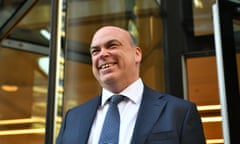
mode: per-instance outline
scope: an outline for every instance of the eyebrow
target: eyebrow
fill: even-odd
[[[119,40],[115,39],[110,39],[112,40],[109,40],[102,45],[106,45],[105,46],[113,42],[118,42],[121,46],[122,44]],[[95,46],[90,46],[90,50],[93,49],[95,49],[101,47],[97,45]]]
[[[118,44],[122,45],[121,41],[120,41],[116,39],[112,39],[108,41],[104,44],[111,44],[109,43],[115,42],[120,43]]]
[[[99,47],[97,46],[90,46],[89,50],[91,51],[91,49],[95,49]]]

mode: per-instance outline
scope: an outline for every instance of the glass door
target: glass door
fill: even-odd
[[[49,60],[49,37],[48,33],[50,21],[50,1],[46,0],[0,0],[0,68],[1,66],[0,75],[0,144],[43,144],[45,139],[46,125],[46,121],[48,84],[49,74],[48,76]],[[45,32],[46,36],[41,32]]]
[[[183,62],[186,78],[186,83],[185,85],[186,89],[185,94],[185,98],[195,103],[201,116],[202,121],[207,144],[224,144],[222,129],[222,123],[221,106],[219,101],[218,82],[217,76],[216,59],[215,53],[212,51],[201,51],[203,52],[185,54],[183,58]]]
[[[48,74],[48,57],[43,54],[39,54],[32,52],[23,51],[5,47],[0,45],[0,65],[1,69],[0,76],[0,144],[11,144],[15,143],[20,144],[42,144],[44,141],[45,131],[46,99],[47,92]]]
[[[220,97],[221,107],[221,111],[223,119],[222,124],[223,122],[223,127],[224,143],[229,144],[239,140],[239,135],[237,132],[240,128],[240,123],[239,125],[240,117],[239,119],[240,108],[239,101],[240,103],[239,88],[239,78],[240,74],[239,67],[240,61],[239,57],[240,37],[240,0],[218,0],[215,5],[213,5],[214,30],[215,44],[217,63],[219,91]]]

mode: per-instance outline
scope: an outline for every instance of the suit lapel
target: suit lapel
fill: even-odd
[[[142,144],[144,143],[154,124],[158,119],[160,115],[163,110],[164,106],[166,105],[166,101],[163,100],[161,95],[150,89],[145,86],[144,88],[143,99],[139,110],[138,117],[136,122],[134,131],[132,139],[132,144]]]
[[[87,143],[88,139],[92,124],[94,120],[96,113],[97,110],[99,105],[100,105],[101,99],[101,98],[99,95],[97,98],[92,101],[91,101],[85,105],[84,104],[84,108],[82,108],[83,111],[78,114],[82,116],[81,120],[84,120],[80,123],[80,129],[81,127],[82,131],[79,137],[80,139],[79,138],[79,143]]]

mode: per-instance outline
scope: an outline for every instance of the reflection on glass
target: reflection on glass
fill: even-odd
[[[238,73],[239,83],[238,81],[240,87],[240,10],[237,11],[239,12],[235,14],[233,21],[233,26],[234,36],[235,46],[237,54],[236,53],[237,65]],[[240,9],[240,6],[237,8]]]
[[[2,27],[9,19],[17,10],[25,1],[23,0],[1,0],[0,3],[0,16],[1,14],[0,21],[0,27]]]
[[[222,117],[220,112],[221,108],[220,101],[219,102],[218,84],[217,73],[216,62],[216,58],[214,55],[210,55],[202,54],[203,55],[195,56],[189,56],[186,60],[187,85],[187,90],[188,100],[193,101],[197,106],[198,110],[200,113],[203,124],[204,132],[207,140],[207,144],[216,144],[214,143],[222,144],[224,143],[222,129]]]
[[[38,64],[40,69],[47,75],[48,75],[49,69],[49,57],[45,56],[47,57],[42,57],[38,59]]]
[[[2,68],[0,74],[0,143],[7,144],[17,143],[18,144],[26,144],[26,140],[29,143],[40,144],[44,143],[45,123],[46,102],[47,88],[47,83],[48,77],[47,73],[42,70],[38,62],[44,56],[37,54],[0,47],[0,65]],[[48,66],[48,62],[45,63],[45,67]]]
[[[217,1],[215,0],[192,0],[193,8],[193,14],[194,32],[195,36],[201,36],[206,35],[213,34],[213,29],[212,12],[212,5]]]

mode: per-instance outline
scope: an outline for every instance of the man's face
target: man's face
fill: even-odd
[[[131,43],[130,35],[125,31],[121,29],[114,27],[106,27],[99,30],[94,36],[92,40],[90,51],[92,58],[92,70],[94,75],[103,87],[107,85],[113,85],[117,83],[121,83],[128,84],[136,80],[139,76],[139,71],[138,66],[141,60],[141,51],[139,47],[134,47]]]

